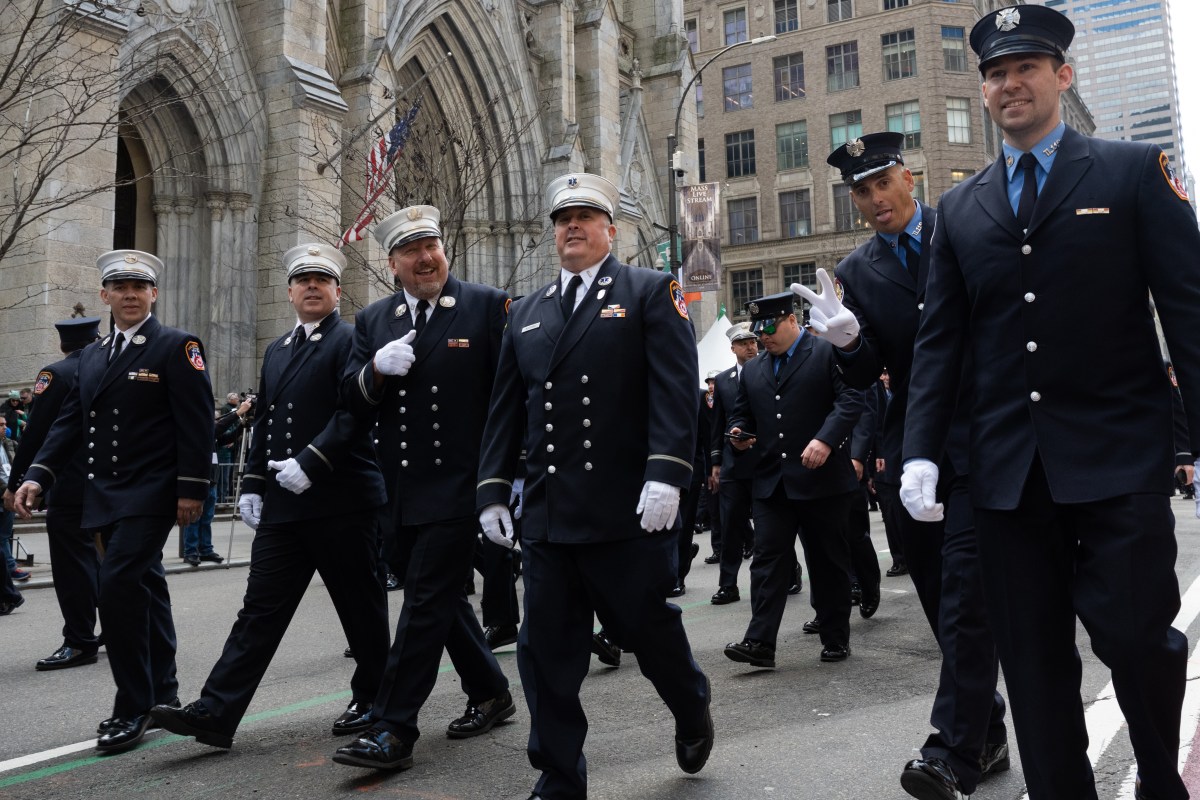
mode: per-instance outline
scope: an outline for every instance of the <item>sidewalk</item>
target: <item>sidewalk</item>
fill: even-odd
[[[219,565],[203,561],[199,567],[193,567],[182,560],[182,536],[179,527],[173,527],[163,551],[163,565],[168,574],[183,572],[242,567],[249,565],[253,531],[241,521],[233,519],[231,510],[219,510],[212,524],[212,541],[214,550],[226,560]],[[19,550],[14,540],[14,555],[18,560],[18,567],[32,573],[28,581],[13,584],[22,592],[31,589],[53,587],[48,536],[45,530],[45,513],[38,513],[29,521],[18,521],[13,536],[21,542]],[[27,553],[33,557],[33,563],[29,566],[25,560]]]

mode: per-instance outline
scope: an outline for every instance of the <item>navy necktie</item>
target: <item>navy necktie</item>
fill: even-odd
[[[1024,178],[1016,215],[1019,226],[1024,230],[1028,229],[1032,218],[1038,194],[1035,168],[1037,164],[1037,160],[1032,154],[1027,152],[1020,157],[1018,165],[1023,172]]]
[[[109,363],[113,363],[120,355],[123,349],[124,339],[123,333],[118,332],[115,338],[113,348],[110,355]]]
[[[426,324],[427,318],[426,312],[430,305],[427,300],[422,299],[417,302],[415,313],[414,326],[417,333],[418,339]]]
[[[780,377],[789,359],[789,354],[786,352],[776,357],[775,362],[776,367],[775,370],[775,375],[777,379]]]
[[[914,242],[914,238],[906,232],[902,232],[899,236],[899,242],[905,253],[905,265],[908,272],[915,277],[918,272],[920,261],[920,255],[917,251]]]

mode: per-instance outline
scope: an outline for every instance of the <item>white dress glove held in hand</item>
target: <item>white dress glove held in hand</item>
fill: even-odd
[[[837,295],[833,282],[824,268],[819,268],[815,273],[822,293],[818,295],[809,288],[797,283],[791,284],[790,289],[794,294],[811,304],[810,317],[810,324],[814,332],[821,336],[837,347],[845,347],[854,341],[860,330],[858,321],[854,314],[843,305]]]
[[[512,513],[513,519],[520,519],[522,514],[523,506],[523,495],[524,479],[520,478],[513,481],[512,491],[509,504],[511,507],[515,501]]]
[[[238,505],[239,512],[243,522],[253,530],[256,530],[259,525],[261,517],[263,502],[261,495],[255,494],[244,494],[239,498]]]
[[[641,516],[640,524],[643,529],[649,532],[653,532],[667,528],[673,523],[678,512],[681,491],[679,487],[655,481],[647,481],[643,487],[636,510]]]
[[[943,504],[936,501],[936,493],[939,476],[939,467],[931,461],[926,459],[913,459],[904,463],[899,494],[902,503],[914,520],[922,522],[935,522],[943,519]]]
[[[383,375],[396,376],[405,376],[415,361],[415,356],[411,343],[416,338],[416,331],[412,330],[401,338],[389,342],[377,351],[374,358],[374,369]]]
[[[494,543],[507,549],[514,548],[513,534],[514,526],[508,507],[501,503],[494,503],[487,506],[480,512],[479,523],[486,537]]]
[[[311,487],[312,483],[295,458],[290,458],[285,461],[268,461],[268,468],[280,471],[276,478],[280,485],[285,489],[299,495]]]

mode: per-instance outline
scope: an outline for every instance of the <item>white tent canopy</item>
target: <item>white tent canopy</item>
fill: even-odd
[[[732,325],[725,315],[721,314],[697,344],[699,372],[699,387],[706,387],[705,378],[710,371],[728,369],[735,366],[736,360],[732,352],[726,332]]]

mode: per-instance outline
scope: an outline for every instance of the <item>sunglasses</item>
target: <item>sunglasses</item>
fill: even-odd
[[[790,315],[783,315],[772,320],[764,322],[758,329],[759,334],[774,335],[778,329],[779,324],[786,319]]]

